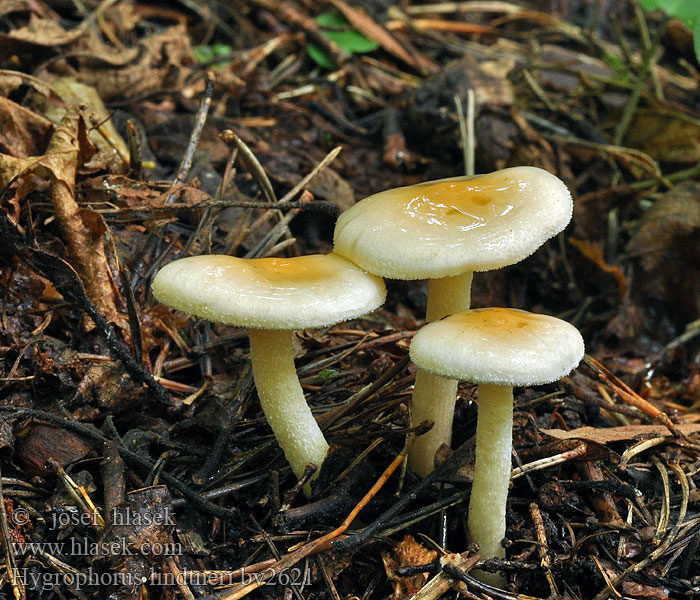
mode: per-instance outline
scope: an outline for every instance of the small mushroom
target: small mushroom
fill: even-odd
[[[473,272],[501,268],[526,258],[547,240],[562,230],[571,219],[573,205],[570,193],[562,181],[546,171],[532,167],[515,167],[484,175],[444,179],[384,191],[362,200],[341,215],[335,228],[334,251],[377,276],[400,279],[429,279],[426,320],[430,322],[470,308],[470,291]],[[435,452],[441,444],[450,444],[457,383],[418,370],[412,401],[412,424],[417,425],[427,419],[434,420],[434,426],[428,433],[418,438],[409,453],[410,464],[419,475],[425,476],[433,470]]]
[[[295,475],[299,478],[309,462],[320,468],[328,449],[328,445],[305,400],[294,366],[293,329],[322,327],[362,316],[376,309],[384,302],[386,291],[382,280],[367,273],[342,257],[332,254],[326,255],[311,255],[286,259],[280,258],[246,259],[222,255],[206,255],[184,258],[171,262],[159,271],[152,285],[154,296],[162,303],[179,310],[213,321],[249,328],[250,350],[254,379],[264,413]]]
[[[478,415],[476,439],[476,462],[469,507],[468,525],[472,538],[479,544],[482,558],[503,557],[505,552],[500,543],[505,534],[505,509],[511,470],[513,406],[513,386],[535,385],[553,382],[567,374],[578,365],[584,354],[584,344],[579,331],[572,325],[554,317],[505,308],[487,308],[458,313],[423,327],[413,338],[410,350],[411,359],[422,369],[445,378],[470,381],[478,384]],[[483,580],[498,583],[499,579],[484,574]]]

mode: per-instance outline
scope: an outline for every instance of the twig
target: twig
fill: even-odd
[[[29,415],[58,425],[76,432],[92,440],[102,443],[111,441],[95,428],[39,410],[10,406],[0,406],[0,412],[8,412],[19,415]],[[164,482],[178,491],[185,497],[205,511],[220,517],[227,518],[237,516],[238,512],[234,509],[228,509],[217,505],[209,501],[205,495],[198,494],[177,478],[162,470],[159,475]],[[155,467],[155,463],[130,450],[120,443],[119,452],[125,460],[145,470],[150,471]]]
[[[334,161],[342,149],[342,147],[338,146],[328,153],[325,157],[282,198],[279,203],[282,204],[291,202],[291,199],[297,195],[313,179],[332,162]],[[308,201],[306,204],[310,204]]]
[[[511,480],[515,479],[522,476],[526,473],[531,471],[540,470],[571,460],[584,456],[587,450],[587,445],[584,443],[570,450],[550,457],[546,457],[518,467],[513,469],[511,475]]]
[[[2,534],[2,544],[4,548],[6,570],[14,594],[15,600],[22,600],[25,596],[25,592],[24,585],[17,568],[13,544],[12,543],[8,526],[7,515],[3,492],[2,479],[0,476],[0,531]]]
[[[548,554],[548,544],[542,516],[537,503],[533,502],[529,504],[529,509],[533,522],[538,542],[538,551],[540,558],[540,563],[545,572],[545,575],[550,588],[550,597],[558,597],[559,593],[551,568],[551,559]]]
[[[112,354],[121,361],[134,379],[138,382],[147,386],[158,401],[169,406],[172,405],[168,393],[143,366],[136,361],[125,344],[118,337],[113,326],[104,317],[88,297],[79,276],[69,264],[57,256],[34,249],[29,242],[6,217],[0,214],[0,238],[4,240],[0,253],[13,253],[21,258],[36,272],[51,281],[64,298],[74,303],[91,318]]]
[[[659,557],[663,555],[677,535],[685,519],[689,498],[689,489],[687,477],[683,471],[675,465],[671,467],[679,477],[682,490],[682,498],[677,520],[674,526],[661,545],[644,559],[637,563],[632,565],[610,582],[613,588],[621,583],[625,580],[632,574],[640,571],[656,561]],[[606,600],[610,594],[610,589],[606,587],[595,596],[594,600]]]
[[[239,600],[260,587],[268,580],[277,576],[308,556],[327,549],[331,547],[332,542],[344,533],[358,514],[380,490],[399,466],[403,463],[414,439],[411,437],[400,452],[390,464],[371,488],[354,508],[339,527],[318,539],[304,545],[300,548],[291,552],[266,570],[256,581],[238,586],[234,591],[223,596],[211,596],[202,600],[218,598],[218,600]]]
[[[384,527],[421,494],[432,487],[435,482],[449,479],[464,463],[473,451],[473,442],[469,440],[460,446],[442,463],[432,472],[398,500],[395,504],[385,511],[368,526],[361,531],[343,540],[335,542],[334,549],[340,552],[351,552],[364,543]]]
[[[461,588],[466,588],[461,578],[454,575],[457,571],[461,574],[469,572],[477,563],[481,556],[477,554],[469,557],[458,554],[449,554],[445,553],[439,560],[441,571],[423,586],[417,594],[413,596],[413,600],[436,600],[450,590],[453,586],[457,585]]]
[[[668,416],[636,393],[598,361],[589,355],[585,355],[584,360],[598,375],[600,379],[606,382],[616,393],[623,401],[639,409],[646,415],[655,421],[662,424],[668,428],[671,433],[676,437],[687,441],[685,436],[671,421]]]
[[[331,411],[326,413],[318,418],[319,425],[323,431],[327,430],[340,419],[343,417],[380,389],[409,364],[410,358],[406,356],[387,371],[349,398],[339,407]]]
[[[220,138],[226,143],[234,143],[238,151],[239,157],[247,169],[257,182],[269,204],[277,203],[277,199],[274,190],[267,174],[257,158],[250,148],[234,131],[226,129],[220,134]]]
[[[195,120],[195,124],[182,160],[163,204],[172,204],[175,200],[174,189],[187,181],[191,169],[194,156],[197,147],[206,121],[213,97],[215,80],[212,72],[207,72],[205,90]],[[165,257],[165,252],[155,259],[142,277],[135,266],[133,269],[132,284],[133,290],[138,290],[143,283],[154,273]],[[141,252],[141,263],[154,249],[157,242],[156,236],[151,232]]]

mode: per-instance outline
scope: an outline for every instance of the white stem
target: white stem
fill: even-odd
[[[427,477],[434,469],[434,459],[436,451],[443,443],[449,446],[451,444],[453,416],[458,382],[435,375],[421,369],[417,369],[415,381],[411,409],[411,426],[418,426],[425,420],[430,420],[434,422],[433,427],[426,433],[416,438],[414,443],[409,452],[409,463],[414,472],[421,477]]]
[[[505,535],[505,511],[511,472],[512,429],[513,419],[513,394],[511,386],[479,384],[478,389],[478,414],[476,438],[476,462],[469,507],[468,520],[469,531],[474,541],[479,545],[482,559],[506,556],[501,542]],[[498,584],[503,582],[501,576],[478,571],[477,577],[484,582]]]
[[[434,421],[434,426],[429,432],[417,438],[409,453],[409,462],[413,470],[421,477],[425,477],[434,469],[434,454],[442,444],[451,445],[452,427],[457,388],[457,381],[446,379],[419,369],[417,370],[411,407],[411,425],[416,426],[427,419]],[[454,313],[468,310],[470,305],[472,271],[456,276],[430,280],[428,284],[428,295],[426,313],[426,322],[432,322]]]
[[[474,273],[470,271],[460,275],[429,280],[426,313],[426,321],[431,322],[439,320],[446,316],[464,311],[469,310],[471,299],[471,286]]]
[[[320,469],[329,447],[306,401],[296,373],[293,350],[293,331],[271,331],[251,329],[249,333],[252,368],[258,395],[267,420],[295,475],[300,478],[307,463],[313,463]]]

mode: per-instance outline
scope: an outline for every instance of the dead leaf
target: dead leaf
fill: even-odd
[[[117,310],[111,284],[109,267],[105,253],[101,228],[90,228],[88,224],[92,210],[79,208],[74,196],[75,179],[78,166],[84,164],[92,155],[94,148],[87,137],[87,128],[79,107],[75,107],[67,113],[54,133],[44,155],[20,159],[0,154],[0,189],[7,187],[14,179],[32,173],[49,178],[53,205],[71,255],[71,260],[84,282],[88,296],[108,320],[115,323],[121,323],[122,319]],[[28,178],[18,186],[17,196],[23,198],[34,185]]]
[[[651,586],[629,581],[624,581],[622,585],[622,591],[624,595],[634,598],[639,598],[645,600],[668,600],[669,596],[669,588]]]
[[[667,304],[672,314],[678,315],[682,323],[700,318],[700,184],[688,180],[660,198],[640,219],[638,229],[627,245],[627,253],[638,260],[635,271],[635,286],[643,295],[641,302],[647,301],[649,297],[661,300]]]
[[[0,97],[0,121],[3,125],[0,129],[0,152],[21,158],[37,154],[45,148],[53,131],[53,124],[49,120],[18,104],[6,98]]]
[[[666,436],[672,437],[671,432],[664,425],[630,425],[608,428],[599,428],[587,426],[567,431],[556,429],[544,429],[540,431],[545,434],[560,440],[579,439],[605,444],[629,440],[638,440],[655,437]],[[686,435],[700,431],[700,424],[676,424],[677,430]]]
[[[78,81],[95,88],[103,101],[107,102],[117,97],[123,100],[143,96],[155,91],[181,89],[190,71],[188,65],[194,63],[188,36],[184,27],[175,26],[143,39],[137,47],[125,49],[119,52],[108,46],[93,44],[91,51],[84,56],[70,58],[71,63],[76,62],[75,68],[79,74]],[[66,62],[69,59],[59,59],[52,68],[73,71],[73,67]]]
[[[86,27],[83,25],[69,31],[65,30],[55,19],[49,19],[39,18],[32,12],[28,26],[14,29],[8,33],[0,35],[0,57],[4,58],[8,54],[12,53],[18,43],[22,43],[41,48],[55,48],[73,43],[86,33]]]
[[[55,123],[59,123],[68,110],[75,105],[82,104],[87,105],[86,113],[90,124],[89,139],[99,151],[88,164],[97,164],[106,163],[120,168],[123,163],[114,147],[118,148],[121,157],[128,157],[129,151],[126,143],[117,131],[111,120],[110,115],[98,93],[93,87],[79,82],[72,78],[66,77],[55,80],[52,84],[52,88],[64,103],[66,107],[58,106],[52,103],[47,103],[45,107],[45,115]],[[112,143],[110,144],[97,126],[105,133]]]
[[[605,261],[602,251],[599,247],[586,241],[570,237],[568,241],[581,252],[583,256],[595,263],[601,270],[614,276],[617,282],[619,295],[621,299],[625,298],[629,287],[626,278],[618,266],[614,265],[608,265]]]
[[[651,111],[637,110],[625,137],[625,144],[631,147],[639,149],[656,160],[663,163],[694,164],[700,161],[700,123],[695,119],[680,113],[659,110]]]
[[[401,124],[409,142],[415,142],[422,153],[436,156],[442,160],[450,160],[461,154],[459,147],[459,125],[455,105],[455,94],[463,106],[467,106],[469,90],[474,91],[475,107],[475,133],[478,140],[477,168],[487,170],[504,167],[516,143],[517,131],[508,110],[515,102],[514,90],[509,80],[500,76],[493,76],[494,71],[498,73],[492,61],[486,61],[486,67],[482,69],[482,63],[473,56],[448,63],[440,72],[428,78],[408,96],[407,104],[401,116]],[[503,63],[500,68],[505,71],[509,64]]]
[[[403,600],[411,597],[419,591],[425,584],[428,578],[428,572],[407,576],[396,575],[396,570],[401,567],[425,565],[434,562],[437,556],[436,551],[427,549],[416,541],[411,535],[407,535],[394,549],[393,556],[388,553],[382,553],[382,559],[387,576],[392,583],[394,589],[393,600]]]
[[[31,424],[26,432],[18,436],[16,446],[16,456],[24,466],[25,471],[31,475],[43,475],[53,472],[48,465],[49,459],[53,459],[63,467],[84,457],[90,450],[90,446],[79,437],[65,430],[42,424]]]

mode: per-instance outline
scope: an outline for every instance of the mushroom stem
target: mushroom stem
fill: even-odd
[[[458,382],[417,369],[411,406],[411,426],[418,426],[425,420],[431,420],[435,423],[428,432],[417,438],[409,453],[409,465],[421,477],[427,476],[434,468],[434,454],[443,443],[449,446],[451,442],[454,410]],[[426,322],[433,322],[451,314],[468,310],[470,305],[472,276],[472,271],[460,275],[429,280],[426,314]]]
[[[505,534],[505,511],[511,472],[512,429],[513,419],[513,391],[511,386],[478,384],[478,414],[476,438],[476,462],[469,507],[468,520],[469,531],[474,541],[479,545],[482,559],[501,558],[506,554],[501,542]],[[478,578],[486,583],[495,584],[503,583],[503,579],[497,574],[478,572]]]
[[[297,376],[294,360],[292,331],[249,329],[251,359],[254,379],[260,401],[267,420],[295,475],[300,478],[307,463],[312,463],[320,468],[329,447],[307,403]],[[309,491],[305,485],[305,493]]]
[[[439,320],[446,316],[470,309],[473,272],[469,271],[462,274],[450,277],[431,279],[428,283],[428,292],[426,314],[426,321],[431,322]]]

